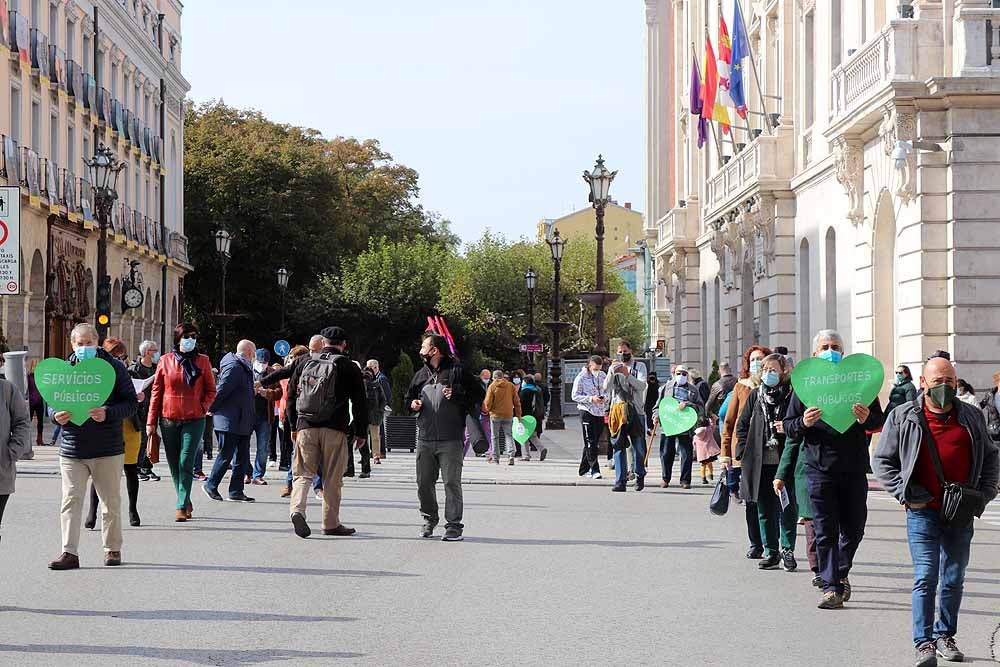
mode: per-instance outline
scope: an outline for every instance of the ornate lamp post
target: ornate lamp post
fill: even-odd
[[[277,280],[281,295],[281,323],[280,328],[283,333],[285,326],[285,293],[288,285],[288,281],[291,274],[283,265],[276,271]]]
[[[120,173],[127,164],[117,160],[109,148],[101,142],[93,158],[84,160],[92,186],[95,211],[99,225],[96,301],[95,314],[100,344],[106,338],[110,322],[111,302],[111,279],[107,272],[107,229],[112,209],[117,198],[117,184]]]
[[[221,312],[219,316],[222,322],[222,350],[227,351],[227,327],[229,316],[226,309],[226,280],[228,263],[231,257],[231,245],[233,237],[231,233],[223,226],[216,230],[213,234],[216,250],[219,257],[222,270],[221,297]]]
[[[596,353],[606,354],[608,349],[605,334],[604,310],[606,306],[612,303],[620,296],[616,293],[605,292],[604,269],[604,248],[603,244],[605,231],[604,219],[606,206],[609,200],[609,189],[618,171],[611,172],[605,167],[603,159],[600,154],[592,172],[583,171],[583,177],[590,187],[589,200],[596,212],[596,224],[595,237],[597,244],[596,269],[596,287],[594,292],[580,293],[581,300],[596,307],[595,322]]]
[[[552,239],[547,239],[553,262],[554,274],[553,320],[542,324],[552,330],[552,348],[550,358],[550,386],[551,396],[549,413],[546,422],[546,428],[550,430],[564,430],[565,426],[562,411],[563,391],[561,373],[561,356],[560,352],[561,344],[560,338],[562,330],[572,326],[570,323],[560,321],[560,307],[561,303],[560,292],[561,264],[565,242],[561,238],[557,228],[552,235]]]
[[[527,345],[534,344],[537,338],[534,332],[534,317],[535,291],[537,284],[537,275],[533,269],[529,267],[525,274],[525,280],[528,293],[528,300],[529,318],[527,332],[525,338]],[[534,353],[529,349],[526,354],[527,358],[527,370],[534,373]]]

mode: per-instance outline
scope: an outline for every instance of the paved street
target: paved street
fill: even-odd
[[[53,573],[45,565],[58,551],[59,478],[43,471],[50,453],[41,448],[38,462],[26,462],[4,519],[0,563],[6,575],[0,617],[0,665],[332,665],[576,665],[629,664],[910,665],[910,571],[901,511],[881,492],[871,493],[868,530],[852,579],[856,596],[843,612],[818,611],[800,538],[800,573],[760,572],[744,556],[742,511],[718,519],[706,512],[710,487],[612,495],[608,479],[577,487],[481,483],[466,485],[466,541],[454,544],[416,538],[419,523],[408,453],[392,457],[371,480],[348,480],[343,520],[360,531],[356,537],[296,539],[287,520],[287,503],[277,497],[281,484],[253,488],[256,504],[213,503],[197,491],[194,521],[175,525],[169,480],[141,485],[140,505],[144,526],[125,529],[124,568],[102,567],[99,532],[85,532],[81,546],[82,571]],[[990,521],[978,523],[958,638],[969,657],[982,664],[991,662],[991,638],[1000,624],[1000,505],[993,504]],[[508,473],[577,481],[567,453],[556,448],[553,461],[489,469],[482,460],[468,462],[469,477],[483,481]],[[310,518],[318,529],[318,512],[311,506]],[[816,654],[819,637],[828,648]]]

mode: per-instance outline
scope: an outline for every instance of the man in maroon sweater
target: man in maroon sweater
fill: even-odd
[[[979,410],[956,399],[956,376],[951,362],[943,358],[932,358],[925,364],[921,378],[925,395],[897,407],[887,419],[873,459],[873,469],[881,485],[906,507],[908,543],[914,564],[913,609],[913,634],[917,667],[936,667],[938,655],[950,661],[962,661],[964,656],[956,645],[957,620],[962,598],[965,572],[970,556],[973,527],[971,520],[963,525],[947,522],[941,516],[943,486],[930,447],[929,433],[939,453],[944,480],[949,483],[960,483],[975,488],[984,498],[976,514],[980,515],[984,506],[996,496],[1000,467],[996,445],[989,440],[983,416]],[[937,620],[935,624],[935,597],[940,578],[941,588]]]

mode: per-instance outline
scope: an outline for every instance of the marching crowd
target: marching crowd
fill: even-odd
[[[785,349],[754,345],[745,351],[738,377],[726,363],[711,387],[694,368],[678,363],[664,383],[622,341],[613,360],[593,355],[572,383],[572,399],[579,407],[583,440],[579,475],[600,479],[602,443],[614,474],[613,492],[644,489],[649,455],[664,409],[693,409],[698,419],[686,431],[659,435],[660,487],[671,486],[675,459],[680,456],[679,487],[690,489],[696,459],[705,485],[715,482],[715,461],[721,466],[719,489],[744,507],[750,558],[762,569],[796,570],[797,525],[803,524],[813,585],[823,589],[819,609],[838,609],[851,599],[850,571],[867,523],[868,474],[905,507],[907,535],[914,566],[913,635],[918,667],[937,665],[937,659],[962,660],[955,638],[965,572],[970,556],[974,520],[999,491],[1000,372],[982,399],[956,374],[947,352],[936,352],[924,363],[917,388],[909,368],[900,365],[884,411],[879,400],[852,406],[854,421],[843,433],[824,422],[822,409],[804,404],[791,386],[792,360]],[[85,500],[91,498],[85,525],[93,529],[99,504],[106,566],[122,564],[121,476],[125,475],[130,525],[141,525],[137,504],[140,479],[158,479],[152,471],[162,447],[176,493],[175,520],[182,523],[194,518],[192,491],[196,478],[210,500],[252,503],[246,485],[264,485],[269,456],[288,472],[285,489],[293,532],[304,539],[312,534],[306,515],[310,492],[322,501],[322,530],[325,535],[352,536],[339,517],[343,477],[354,475],[355,449],[361,455],[361,479],[384,457],[382,421],[392,390],[376,359],[362,366],[350,358],[348,332],[329,326],[272,367],[267,352],[245,339],[223,357],[217,372],[198,346],[199,328],[187,322],[175,326],[171,351],[161,357],[154,341],[144,341],[133,364],[123,341],[111,337],[99,344],[97,331],[87,323],[73,328],[71,364],[96,357],[110,363],[116,375],[110,397],[81,424],[72,423],[70,412],[48,409],[60,443],[62,553],[48,565],[53,571],[79,568],[78,545]],[[470,447],[493,463],[546,458],[547,451],[539,438],[550,397],[540,374],[483,370],[478,378],[467,371],[444,336],[428,330],[418,351],[423,362],[406,391],[405,402],[417,419],[416,472],[422,537],[432,537],[441,519],[436,487],[439,476],[445,485],[444,541],[463,539],[462,467]],[[4,379],[0,388],[0,518],[14,487],[15,461],[30,451],[31,416],[41,416],[32,379],[27,400]],[[813,355],[836,364],[847,354],[839,333],[824,329],[815,336]],[[202,472],[203,456],[212,457],[213,433],[217,445],[210,474]],[[250,457],[251,437],[257,441],[255,460]]]

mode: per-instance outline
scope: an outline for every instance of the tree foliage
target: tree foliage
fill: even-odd
[[[339,137],[327,141],[318,131],[272,122],[258,112],[232,108],[219,101],[197,106],[189,105],[185,121],[185,224],[193,272],[185,278],[186,316],[198,320],[208,349],[218,352],[217,322],[211,315],[220,309],[220,268],[212,233],[223,225],[234,235],[227,281],[227,311],[242,316],[230,325],[229,346],[242,336],[267,345],[283,334],[300,339],[312,333],[300,319],[296,306],[315,285],[317,275],[338,274],[344,259],[363,253],[372,238],[404,243],[418,239],[448,247],[457,243],[445,220],[424,210],[414,199],[418,193],[417,172],[399,164],[373,140],[362,141]],[[289,329],[280,332],[280,299],[274,271],[283,264],[292,272],[287,295]]]

